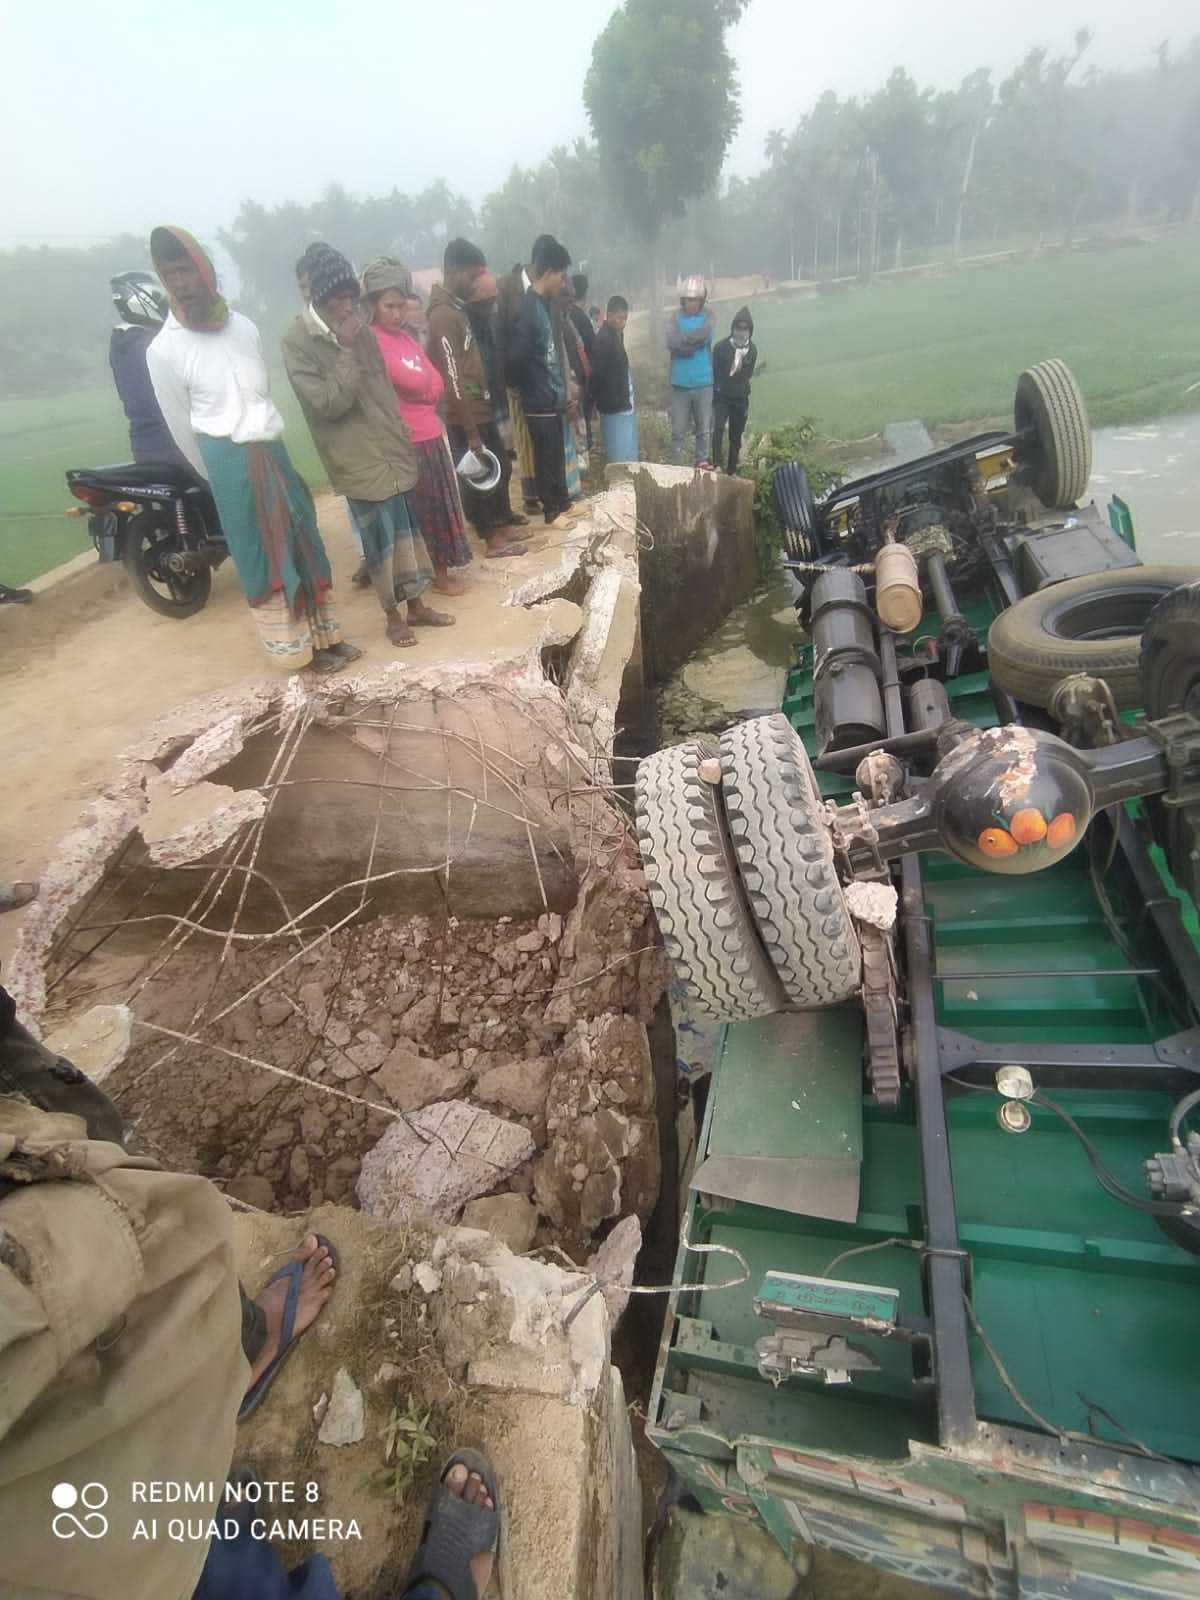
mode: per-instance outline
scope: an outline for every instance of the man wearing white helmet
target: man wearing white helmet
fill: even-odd
[[[707,290],[703,277],[692,275],[684,281],[680,294],[680,308],[669,317],[665,340],[670,354],[672,461],[679,463],[689,427],[695,431],[695,459],[697,466],[709,468],[713,410],[712,338],[714,329],[714,315],[706,308]]]
[[[189,464],[177,447],[164,419],[147,370],[147,349],[163,325],[169,308],[167,295],[152,273],[126,270],[111,279],[112,298],[120,319],[112,333],[110,343],[110,365],[117,391],[128,421],[132,454],[136,462],[167,463],[185,467]]]

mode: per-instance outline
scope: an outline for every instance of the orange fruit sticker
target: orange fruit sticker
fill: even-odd
[[[1051,849],[1060,849],[1072,843],[1076,836],[1077,824],[1072,814],[1063,812],[1055,816],[1046,830],[1046,842]]]
[[[1046,821],[1041,812],[1034,807],[1021,809],[1012,817],[1009,826],[1012,837],[1021,845],[1037,843],[1045,837],[1048,831]]]
[[[983,854],[994,859],[1008,858],[1017,853],[1018,845],[1012,835],[1002,828],[996,827],[985,828],[978,836],[977,845]]]

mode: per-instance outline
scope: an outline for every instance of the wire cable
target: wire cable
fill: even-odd
[[[1111,1197],[1132,1208],[1157,1217],[1180,1218],[1188,1208],[1178,1202],[1148,1200],[1133,1194],[1118,1181],[1104,1164],[1094,1144],[1071,1115],[1062,1107],[1039,1090],[1030,1097],[1032,1102],[1051,1111],[1062,1121],[1081,1143],[1098,1181]]]

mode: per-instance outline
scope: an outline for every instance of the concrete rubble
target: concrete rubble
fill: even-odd
[[[612,787],[615,730],[643,699],[643,610],[649,588],[670,590],[672,562],[716,576],[719,606],[744,578],[747,488],[660,469],[608,488],[553,568],[509,595],[542,619],[536,645],[508,658],[421,667],[408,661],[308,684],[298,676],[200,698],[162,718],[118,758],[112,778],[50,860],[6,977],[24,1020],[105,1084],[160,1161],[211,1175],[232,1202],[241,1273],[249,1288],[308,1230],[323,1230],[342,1251],[336,1292],[243,1435],[263,1477],[290,1478],[298,1461],[321,1482],[323,1516],[375,1516],[375,1536],[332,1556],[343,1592],[373,1592],[403,1533],[414,1538],[428,1481],[402,1493],[379,1441],[408,1415],[430,1416],[440,1452],[460,1427],[487,1444],[502,1478],[508,1522],[502,1592],[516,1600],[554,1594],[625,1600],[640,1594],[640,1503],[624,1395],[608,1346],[662,1182],[655,1079],[647,1032],[669,979],[628,819]],[[70,1018],[71,985],[47,986],[95,936],[75,928],[120,927],[98,950],[96,987],[127,1002]],[[569,1271],[538,1258],[548,1252],[587,1267]],[[88,994],[89,965],[73,981]]]
[[[124,1060],[132,1041],[133,1012],[125,1005],[98,1005],[71,1019],[48,1035],[44,1042],[50,1051],[69,1060],[95,1082],[101,1082]]]
[[[534,1142],[527,1130],[460,1101],[442,1101],[394,1124],[364,1159],[356,1190],[361,1208],[367,1215],[395,1221],[419,1210],[446,1221],[457,1217],[467,1201],[490,1191],[507,1178],[534,1153]]]

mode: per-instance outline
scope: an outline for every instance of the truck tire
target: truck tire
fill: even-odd
[[[636,821],[648,891],[676,976],[697,1006],[715,1019],[738,1020],[760,1017],[784,1009],[784,995],[762,948],[744,896],[719,803],[718,788],[700,776],[700,764],[707,754],[704,746],[695,741],[656,752],[639,763],[636,786]]]
[[[861,984],[861,951],[834,864],[833,842],[821,814],[822,804],[806,750],[785,715],[778,713],[740,723],[721,736],[721,756],[724,802],[732,841],[758,933],[790,1004],[805,1009],[833,1004],[856,992]]]
[[[1032,427],[1036,433],[1037,449],[1032,485],[1043,505],[1058,509],[1072,509],[1084,495],[1091,474],[1092,444],[1090,425],[1083,395],[1070,369],[1059,359],[1048,359],[1023,372],[1018,381],[1013,408],[1016,432]]]
[[[812,561],[820,552],[817,531],[817,507],[806,470],[800,462],[794,461],[779,465],[772,477],[772,496],[776,513],[783,530],[785,548],[790,558],[801,561]]]
[[[1107,681],[1119,709],[1141,705],[1139,660],[1142,632],[1156,604],[1175,589],[1200,577],[1195,567],[1145,566],[1097,573],[1051,585],[1028,596],[1002,612],[991,625],[986,643],[992,679],[1020,701],[1046,708],[1056,685],[1069,674],[1085,673]]]
[[[1150,720],[1157,720],[1178,709],[1200,718],[1200,581],[1179,586],[1161,599],[1152,611],[1142,634],[1140,652],[1141,705]]]

